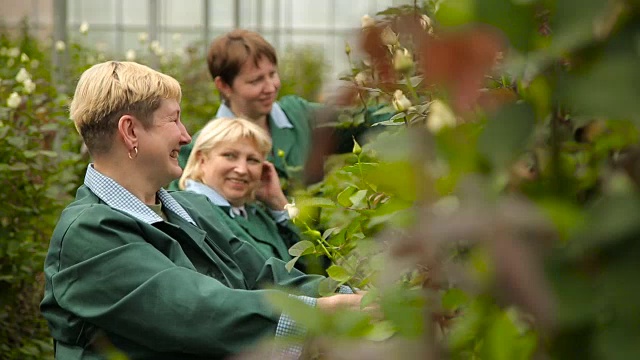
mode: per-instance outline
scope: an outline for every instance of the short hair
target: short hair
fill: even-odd
[[[178,81],[173,78],[138,63],[130,62],[108,61],[93,66],[85,71],[81,76],[77,85],[73,99],[70,105],[70,116],[92,156],[109,152],[111,148],[120,117],[126,114],[131,114],[140,120],[145,128],[151,127],[153,121],[152,115],[160,106],[163,99],[174,99],[180,102],[182,94]]]
[[[179,182],[179,189],[185,189],[186,185],[186,180],[194,180],[202,182],[203,174],[199,161],[199,157],[205,155],[222,143],[229,142],[233,143],[242,139],[248,139],[252,140],[262,155],[266,157],[272,147],[272,141],[270,137],[264,129],[252,122],[241,118],[220,118],[209,121],[200,132],[193,147]]]
[[[265,57],[275,65],[277,65],[277,59],[276,52],[272,45],[265,40],[259,33],[252,31],[241,29],[235,29],[213,40],[210,45],[207,57],[208,69],[213,79],[219,76],[226,84],[231,85],[245,63],[250,60],[257,66],[260,60]]]

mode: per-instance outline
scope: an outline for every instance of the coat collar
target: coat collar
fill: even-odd
[[[278,103],[274,103],[271,111],[269,115],[271,121],[276,127],[280,129],[289,128],[293,128],[293,126],[282,109]],[[219,108],[215,116],[216,118],[220,118],[224,117],[228,118],[237,117],[226,104],[222,103]]]

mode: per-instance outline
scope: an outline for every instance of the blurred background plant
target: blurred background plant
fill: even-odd
[[[344,74],[336,103],[351,106],[340,114],[338,127],[362,122],[366,105],[381,104],[380,112],[392,113],[390,120],[377,124],[365,144],[354,143],[352,153],[328,159],[325,180],[295,193],[301,211],[296,220],[306,238],[289,251],[294,256],[327,257],[331,262],[324,290],[328,294],[342,283],[368,291],[363,305],[379,304],[384,320],[363,313],[310,314],[301,307],[292,310],[314,335],[307,349],[311,358],[386,358],[479,358],[483,359],[582,358],[630,359],[640,356],[637,344],[640,294],[633,284],[640,270],[631,264],[639,248],[637,220],[639,172],[637,86],[640,75],[638,47],[640,7],[636,1],[559,1],[431,0],[389,9],[362,19],[360,44],[347,44],[345,52],[352,67]],[[297,307],[294,301],[274,299],[284,310]]]

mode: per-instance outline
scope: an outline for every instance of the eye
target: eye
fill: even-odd
[[[260,164],[263,162],[260,159],[251,157],[247,161],[252,164]]]
[[[225,152],[227,153],[222,153],[222,155],[220,155],[226,159],[231,160],[233,160],[237,158],[236,154],[231,152]]]

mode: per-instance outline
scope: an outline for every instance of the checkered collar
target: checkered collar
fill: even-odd
[[[163,219],[140,200],[114,180],[102,174],[94,168],[93,164],[89,164],[85,177],[84,183],[95,195],[112,208],[122,211],[137,219],[146,223],[151,224],[164,221]],[[165,190],[161,188],[156,194],[162,205],[187,221],[195,225],[195,222],[176,200]]]

